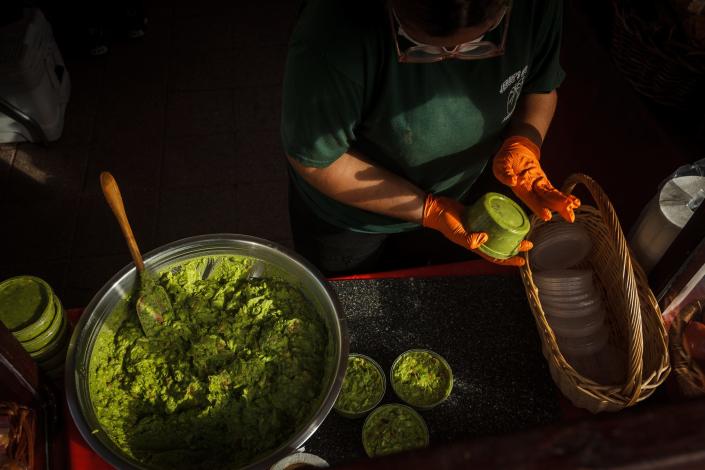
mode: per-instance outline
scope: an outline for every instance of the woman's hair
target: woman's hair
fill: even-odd
[[[402,13],[406,17],[429,35],[440,37],[451,35],[460,28],[475,26],[497,16],[502,8],[509,4],[509,0],[395,0],[394,4]]]

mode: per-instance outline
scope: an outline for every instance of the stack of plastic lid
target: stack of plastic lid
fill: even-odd
[[[553,222],[540,227],[533,238],[534,246],[530,253],[534,273],[533,277],[546,318],[554,333],[562,353],[575,369],[583,375],[604,384],[620,381],[623,376],[621,356],[614,348],[608,345],[609,331],[605,322],[606,310],[601,294],[594,284],[592,268],[579,268],[592,249],[591,239],[584,227],[577,223]]]
[[[40,367],[50,378],[57,380],[62,377],[69,340],[68,323],[64,310],[58,298],[48,284],[39,278],[31,276],[20,276],[12,278],[0,283],[0,320],[10,331]]]
[[[591,251],[592,243],[589,235],[583,226],[577,223],[553,222],[544,225],[538,228],[533,238],[534,247],[530,252],[533,269],[538,271],[543,270],[564,269],[573,267],[582,262]]]
[[[595,353],[606,344],[608,337],[607,329],[604,322],[605,312],[601,297],[594,287],[591,270],[583,269],[565,269],[535,272],[534,280],[539,290],[539,295],[543,309],[547,316],[548,321],[554,331],[563,352],[572,355],[583,355]]]

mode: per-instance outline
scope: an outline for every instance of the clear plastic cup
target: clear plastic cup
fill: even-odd
[[[371,457],[381,456],[427,446],[429,445],[429,434],[427,426],[423,418],[413,409],[403,404],[394,403],[380,406],[367,416],[363,425],[362,436],[363,446],[367,455]],[[398,439],[400,435],[398,429],[400,424],[405,425],[400,429],[408,431],[408,426],[413,426],[420,438],[413,442],[387,442],[390,448],[379,448],[378,442],[384,439]]]
[[[67,342],[70,337],[70,333],[65,312],[58,298],[53,296],[53,301],[55,312],[55,321],[39,336],[29,341],[22,342],[23,347],[27,350],[32,358],[37,361],[45,361],[52,356]],[[60,318],[59,331],[52,330]],[[44,346],[37,348],[41,343],[45,343]]]
[[[625,383],[627,372],[627,366],[626,353],[609,344],[608,344],[594,354],[579,356],[572,356],[568,354],[564,354],[565,358],[575,370],[583,376],[603,385],[617,385]]]
[[[62,308],[60,306],[54,296],[56,309],[54,318],[48,328],[38,336],[28,341],[22,342],[21,343],[24,348],[28,353],[33,354],[39,353],[45,348],[50,348],[54,344],[61,341],[61,340],[67,333],[68,329],[67,320]]]
[[[588,292],[594,289],[593,279],[592,278],[593,274],[592,270],[586,269],[564,269],[560,270],[549,270],[534,273],[533,279],[538,289],[547,292],[566,295],[570,293],[577,294]]]
[[[570,357],[594,355],[607,345],[609,334],[608,329],[603,325],[597,332],[589,336],[573,338],[557,336],[558,346],[563,354]]]
[[[584,260],[592,249],[592,241],[586,229],[580,224],[561,222],[556,222],[542,225],[533,237],[534,247],[529,253],[530,261],[534,270],[551,270],[571,268]]]
[[[580,317],[563,317],[551,315],[547,311],[547,320],[554,332],[556,336],[568,338],[578,338],[593,335],[599,331],[604,326],[605,313],[604,309],[600,308],[593,314]]]
[[[348,418],[358,418],[363,416],[380,404],[386,392],[386,377],[383,369],[377,362],[370,357],[362,354],[352,353],[348,357],[349,361],[356,358],[364,361],[374,367],[378,373],[382,385],[373,398],[372,405],[357,409],[345,409],[341,407],[337,400],[334,406],[335,411],[341,415]],[[345,380],[350,380],[347,375],[343,380],[343,387],[345,387]],[[345,389],[341,387],[341,395]]]
[[[390,372],[390,381],[393,391],[401,400],[418,409],[427,410],[434,408],[443,402],[450,396],[454,382],[452,370],[447,361],[439,354],[433,351],[426,349],[410,349],[399,355],[392,364]],[[395,372],[405,358],[416,355],[425,356],[437,361],[444,373],[447,379],[443,385],[442,394],[438,399],[429,402],[426,397],[419,398],[404,393],[404,389],[395,378]],[[411,389],[418,388],[412,385]]]
[[[547,315],[564,318],[577,318],[586,317],[597,314],[599,310],[603,309],[603,304],[600,297],[596,296],[590,298],[582,301],[572,301],[568,300],[559,302],[540,297],[542,308]]]
[[[591,300],[598,297],[598,293],[594,289],[591,291],[578,294],[552,293],[544,291],[539,291],[539,296],[542,303],[566,303],[583,302]]]

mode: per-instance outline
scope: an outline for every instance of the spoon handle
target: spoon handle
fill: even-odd
[[[129,250],[138,272],[142,273],[144,269],[143,259],[134,236],[126,214],[122,198],[117,182],[109,172],[101,172],[100,177],[101,187],[106,200],[116,218],[127,243]]]

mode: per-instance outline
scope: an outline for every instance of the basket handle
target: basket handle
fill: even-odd
[[[641,313],[641,309],[636,282],[629,249],[618,218],[614,209],[606,194],[592,177],[579,173],[570,175],[563,184],[562,191],[566,194],[572,193],[575,187],[579,183],[585,186],[596,203],[599,210],[609,231],[611,238],[617,242],[617,251],[623,266],[622,275],[626,288],[628,311],[629,334],[628,369],[627,380],[623,388],[624,396],[631,396],[629,405],[635,404],[640,395],[643,382],[643,337]]]

